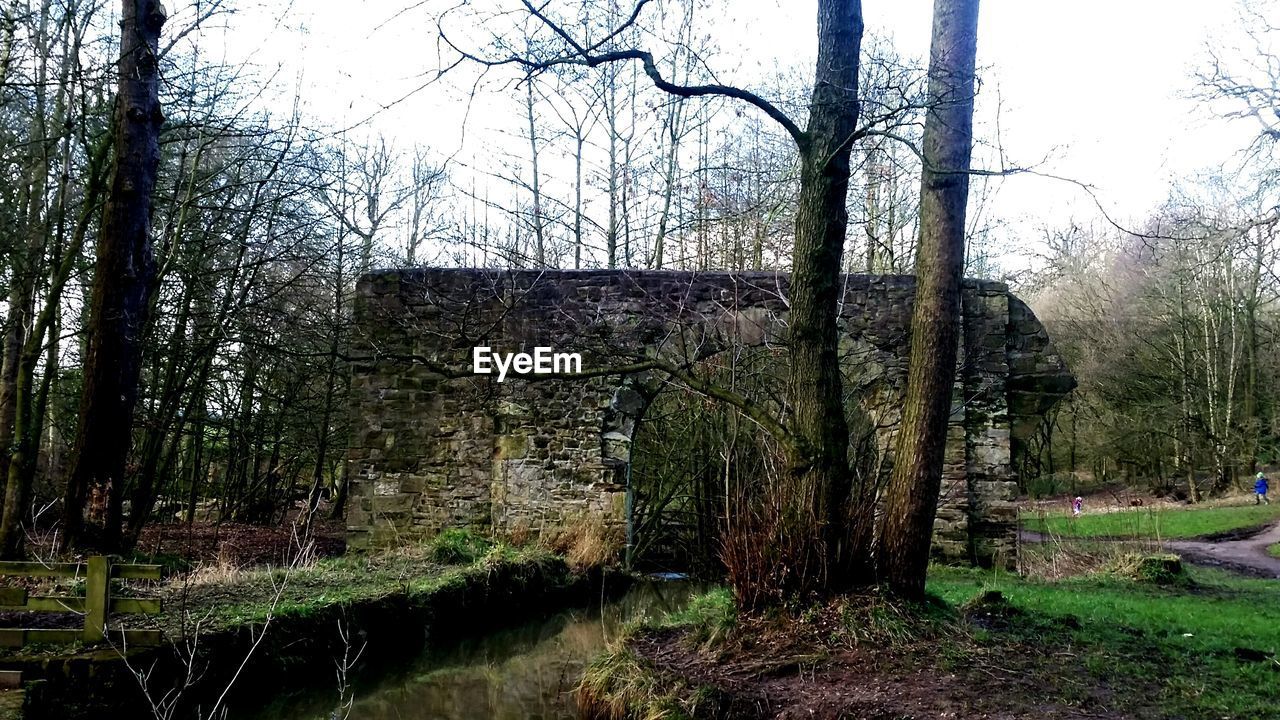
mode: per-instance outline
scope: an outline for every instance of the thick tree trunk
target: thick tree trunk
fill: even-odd
[[[131,440],[132,417],[137,396],[141,357],[141,341],[147,321],[147,305],[156,273],[150,235],[150,210],[159,161],[159,134],[164,119],[158,99],[157,43],[166,17],[160,0],[123,0],[118,88],[113,125],[116,138],[109,191],[100,230],[88,329],[88,344],[73,465],[64,497],[65,524],[64,545],[73,546],[85,539],[84,505],[92,487],[101,488],[107,498],[107,514],[100,538],[107,548],[119,544],[121,497]]]
[[[923,596],[934,518],[940,487],[956,367],[969,167],[971,153],[978,0],[936,0],[929,74],[929,106],[923,138],[924,168],[922,174],[920,239],[916,263],[917,286],[911,326],[911,349],[905,402],[897,442],[894,468],[886,495],[883,525],[879,545],[881,574],[893,592],[913,599]]]
[[[837,307],[842,293],[841,270],[848,218],[846,208],[851,148],[858,115],[858,67],[863,24],[860,0],[827,0],[819,3],[819,52],[809,121],[801,151],[802,172],[791,280],[789,397],[791,405],[790,427],[798,442],[788,459],[796,498],[813,502],[811,521],[818,524],[820,542],[813,549],[827,591],[839,592],[867,579],[863,562],[870,537],[870,529],[850,516],[852,479],[848,461],[848,435],[838,357]]]

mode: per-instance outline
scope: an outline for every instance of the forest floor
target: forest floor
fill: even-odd
[[[285,570],[323,568],[346,549],[342,523],[318,519],[313,525],[307,542],[299,542],[297,523],[287,520],[272,526],[209,522],[154,524],[145,528],[134,551],[128,559],[132,562],[161,565],[166,579],[161,583],[133,582],[124,589],[124,594],[141,597],[160,597],[168,610],[193,607],[188,600],[220,584],[228,597],[242,597],[240,585],[254,585],[253,578],[281,577]],[[82,618],[72,613],[35,613],[7,611],[0,613],[0,627],[71,628],[81,626]],[[24,582],[31,594],[82,594],[82,583],[74,579],[43,579]],[[139,627],[138,617],[118,618],[129,627]]]
[[[158,561],[179,569],[187,569],[202,565],[220,564],[244,567],[287,564],[299,548],[296,518],[287,518],[280,523],[266,526],[227,522],[159,523],[147,525],[139,539],[136,550],[138,556],[152,562]],[[345,527],[342,520],[329,520],[320,513],[312,524],[310,539],[313,546],[310,551],[320,558],[341,555],[345,549]]]
[[[930,578],[931,605],[902,612],[878,598],[846,600],[829,606],[766,618],[736,618],[727,591],[709,596],[693,611],[639,628],[624,645],[592,666],[581,692],[584,702],[607,713],[626,705],[654,715],[729,718],[986,718],[997,720],[1020,718],[1257,719],[1280,718],[1280,581],[1241,577],[1208,567],[1168,573],[1122,557],[1074,576],[1046,579],[992,571],[933,568]]]
[[[157,616],[133,616],[126,620],[130,627],[161,629],[168,638],[186,637],[196,632],[206,633],[288,617],[305,617],[333,606],[348,606],[399,594],[425,594],[456,580],[486,561],[536,562],[546,553],[540,550],[524,550],[496,545],[465,533],[444,533],[431,543],[407,545],[382,552],[324,557],[316,555],[297,557],[286,563],[243,566],[223,561],[198,565],[193,571],[175,576],[160,587],[156,593],[162,600],[165,611]],[[255,546],[254,552],[263,551],[264,546]]]

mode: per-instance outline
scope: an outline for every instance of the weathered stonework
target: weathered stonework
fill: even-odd
[[[382,544],[455,526],[483,527],[499,532],[561,525],[587,513],[619,525],[625,522],[626,471],[635,422],[645,410],[642,394],[633,389],[649,375],[617,371],[649,357],[677,363],[709,357],[734,345],[785,347],[788,277],[770,273],[697,273],[658,271],[519,271],[431,269],[377,272],[363,277],[358,288],[351,402],[353,425],[348,462],[351,495],[347,520],[350,545]],[[1014,456],[1049,407],[1075,384],[1035,315],[1000,282],[965,281],[963,329],[943,487],[935,528],[934,552],[945,559],[988,565],[1013,563],[1016,552]],[[877,444],[888,468],[906,374],[914,277],[849,275],[841,308],[842,364],[867,413],[881,428]],[[583,354],[583,376],[564,378],[472,376],[471,355],[474,346],[489,346],[500,352],[530,351],[537,345]]]

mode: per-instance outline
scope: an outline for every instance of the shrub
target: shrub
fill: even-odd
[[[798,483],[786,475],[786,461],[779,448],[763,443],[760,450],[763,461],[758,478],[736,483],[726,500],[726,515],[721,536],[721,559],[739,607],[748,612],[789,604],[807,604],[825,591],[826,549],[821,520],[815,513],[815,495],[822,490],[809,483]]]
[[[1128,554],[1118,557],[1107,569],[1111,574],[1139,582],[1168,586],[1183,586],[1191,584],[1192,580],[1186,573],[1179,556],[1168,554],[1151,555]]]

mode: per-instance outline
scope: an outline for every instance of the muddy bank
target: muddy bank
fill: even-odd
[[[418,655],[429,645],[440,646],[626,590],[631,580],[624,575],[572,572],[560,558],[484,561],[447,575],[427,591],[398,592],[375,598],[319,606],[273,618],[264,634],[261,623],[244,624],[185,638],[169,637],[171,646],[121,653],[111,648],[64,656],[43,656],[6,660],[5,667],[24,670],[28,684],[26,720],[57,718],[145,717],[152,715],[151,703],[181,687],[176,717],[192,717],[208,711],[234,678],[234,685],[226,700],[234,706],[240,698],[270,697],[284,688],[333,685],[335,661],[364,647],[352,674],[373,673]],[[146,694],[131,669],[150,673]]]

